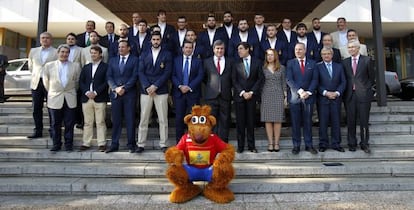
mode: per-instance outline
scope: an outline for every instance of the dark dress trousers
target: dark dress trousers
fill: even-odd
[[[303,123],[303,134],[304,140],[306,147],[312,147],[312,120],[313,108],[316,98],[316,93],[318,82],[318,75],[315,69],[315,61],[308,59],[305,60],[305,70],[302,76],[301,70],[298,59],[296,58],[288,61],[287,64],[286,77],[288,88],[287,95],[290,108],[290,112],[292,124],[292,138],[294,147],[300,147],[301,141],[301,126]],[[298,90],[302,88],[304,91],[308,91],[312,93],[307,99],[302,99],[299,97]]]
[[[112,121],[113,125],[112,130],[112,138],[111,149],[119,149],[119,141],[122,129],[122,118],[125,119],[127,134],[127,147],[131,150],[135,151],[136,147],[135,130],[135,110],[137,94],[136,81],[137,81],[138,65],[139,62],[137,57],[131,54],[130,53],[123,70],[121,73],[120,64],[121,58],[118,56],[111,58],[108,65],[107,76],[108,84],[111,91],[110,96],[112,107],[111,106],[112,114]],[[125,91],[124,95],[120,96],[115,93],[115,87],[124,86]]]
[[[369,140],[369,126],[368,124],[373,93],[372,86],[374,85],[375,75],[370,57],[366,56],[360,55],[357,65],[356,74],[354,75],[352,67],[352,56],[343,60],[347,82],[347,87],[344,96],[344,100],[347,116],[348,133],[347,137],[348,141],[348,147],[353,148],[357,147],[356,130],[356,121],[359,117],[361,143],[360,141],[360,146],[369,146],[368,142]]]
[[[262,62],[252,57],[251,58],[249,74],[247,76],[245,65],[243,59],[239,59],[234,63],[232,73],[233,84],[234,94],[234,99],[236,110],[236,125],[237,129],[238,151],[242,151],[244,150],[246,134],[247,134],[247,142],[248,150],[256,149],[255,144],[254,132],[254,128],[256,120],[256,105],[261,95],[260,93],[263,82],[264,77],[262,69]],[[253,97],[248,100],[244,99],[240,94],[243,90],[247,92],[253,91]]]
[[[318,90],[319,112],[319,121],[320,125],[319,134],[320,139],[319,143],[319,147],[328,148],[329,146],[328,127],[330,123],[331,127],[331,148],[339,148],[341,143],[340,122],[341,109],[342,97],[346,87],[346,82],[345,73],[343,68],[342,63],[331,62],[332,68],[332,76],[330,76],[328,69],[326,66],[325,62],[321,62],[316,65],[316,70],[315,70],[318,74]],[[330,99],[323,95],[324,91],[338,92],[340,96],[334,99]]]

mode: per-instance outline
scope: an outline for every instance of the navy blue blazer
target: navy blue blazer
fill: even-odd
[[[259,59],[260,57],[261,50],[260,43],[258,42],[257,35],[256,37],[251,35],[250,32],[249,32],[247,40],[250,46],[250,55],[255,58]],[[232,34],[232,37],[229,43],[229,50],[228,55],[236,60],[240,58],[238,54],[237,47],[237,46],[241,41],[241,39],[239,35],[239,32],[235,32],[237,33]]]
[[[342,60],[340,50],[336,48],[332,48],[333,52],[333,56],[332,61],[338,63],[342,63]],[[319,57],[315,60],[318,62],[322,61],[321,52],[320,53],[321,49],[318,54]]]
[[[294,58],[287,62],[286,75],[286,80],[288,87],[288,102],[294,104],[302,102],[297,91],[302,88],[305,91],[309,91],[313,94],[309,98],[305,100],[305,104],[310,104],[315,103],[316,93],[317,88],[318,84],[318,74],[316,73],[315,66],[316,64],[314,60],[308,59],[305,60],[305,71],[304,75],[302,75],[298,59]]]
[[[189,82],[188,86],[192,89],[192,91],[187,93],[186,95],[191,98],[201,98],[201,84],[204,78],[204,72],[202,60],[198,58],[193,56],[191,59],[191,65],[189,69],[190,73],[189,74]],[[183,95],[179,88],[180,85],[183,85],[183,66],[184,68],[183,61],[183,55],[179,55],[181,56],[177,56],[174,60],[174,67],[172,73],[172,82],[173,86],[172,91],[172,95],[179,98],[183,96]]]
[[[108,65],[107,76],[108,84],[111,90],[115,92],[115,88],[120,86],[124,86],[125,91],[125,95],[130,94],[136,94],[136,85],[139,61],[137,56],[130,54],[127,60],[124,68],[124,72],[121,74],[119,66],[120,62],[120,56],[118,56],[111,58]],[[112,98],[116,95],[110,94]]]
[[[316,71],[318,74],[318,86],[319,102],[322,104],[327,104],[331,102],[341,103],[341,99],[346,87],[346,81],[344,69],[342,64],[338,63],[332,62],[332,79],[329,74],[328,70],[324,62],[320,62],[316,64]],[[323,95],[324,90],[325,91],[336,91],[340,93],[340,96],[335,99],[336,100],[331,100],[324,96]]]
[[[210,41],[207,30],[201,32],[200,33],[197,39],[199,44],[203,45],[205,50],[205,56],[206,58],[210,57],[214,55],[213,51],[213,47],[214,46],[210,45]],[[227,42],[228,38],[226,37],[227,35],[222,32],[223,31],[217,29],[213,38],[213,43],[217,40],[222,40],[225,44],[227,47]]]
[[[136,45],[138,56],[139,56],[146,51],[150,50],[151,48],[151,36],[149,32],[148,32],[145,37],[143,41],[142,46],[140,46],[140,40],[139,36],[137,36],[135,37],[136,41]]]
[[[256,28],[253,24],[253,27],[249,28],[249,36],[251,36],[259,43],[267,38],[266,32],[267,28],[268,27],[264,26],[262,35],[260,41],[259,39]]]
[[[282,41],[284,43],[283,45],[285,48],[286,53],[285,60],[287,61],[291,59],[295,58],[294,49],[295,46],[297,42],[297,34],[295,31],[291,31],[291,35],[290,42],[288,42],[286,35],[283,30],[282,28],[281,30],[277,32],[276,36],[278,40]]]
[[[168,94],[168,84],[167,82],[171,75],[172,69],[172,58],[171,53],[167,50],[161,47],[161,49],[154,65],[153,62],[152,50],[145,51],[140,57],[139,60],[139,68],[138,72],[141,89],[141,94],[147,94],[146,89],[152,85],[158,87],[156,91],[157,94]]]
[[[277,39],[276,42],[275,46],[275,50],[277,51],[279,57],[279,61],[282,65],[286,65],[287,59],[286,61],[287,53],[287,48],[283,45],[285,45],[285,42],[283,42]],[[269,40],[267,38],[261,41],[261,49],[263,50],[261,59],[264,60],[265,58],[265,52],[266,50],[271,48]]]
[[[306,57],[311,59],[315,61],[320,57],[319,52],[320,54],[320,51],[318,43],[317,44],[316,40],[311,39],[308,37],[307,36],[306,53]]]
[[[92,77],[92,63],[85,65],[82,69],[79,80],[79,86],[81,94],[81,99],[82,103],[86,103],[89,99],[85,94],[86,92],[90,90],[90,85],[92,82],[93,89],[97,94],[97,95],[94,99],[95,102],[104,102],[108,101],[108,91],[107,74],[108,64],[105,63],[101,61],[99,65],[98,66],[93,78]]]

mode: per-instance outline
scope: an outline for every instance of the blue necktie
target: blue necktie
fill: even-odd
[[[331,79],[332,77],[332,64],[331,63],[327,63],[327,67],[330,77]]]
[[[245,63],[245,67],[246,77],[249,77],[250,72],[250,68],[248,63],[248,59],[246,58],[244,59]]]
[[[186,58],[183,70],[183,85],[186,85],[186,87],[189,83],[189,57],[186,57]]]
[[[122,74],[123,74],[125,66],[125,57],[123,56],[119,65],[121,75]]]

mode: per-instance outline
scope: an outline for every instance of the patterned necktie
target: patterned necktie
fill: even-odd
[[[327,66],[328,72],[330,76],[331,79],[332,77],[332,64],[331,63],[327,63]]]
[[[123,55],[121,61],[119,65],[121,75],[122,74],[123,74],[125,66],[125,59],[126,59]]]
[[[186,85],[186,87],[189,83],[189,57],[186,56],[186,58],[183,70],[183,85]]]
[[[244,61],[245,67],[246,78],[247,77],[249,77],[250,71],[249,62],[248,64],[248,59],[246,58],[244,59],[245,63]]]
[[[305,68],[304,61],[302,58],[300,61],[300,67],[302,75],[304,75],[305,71]]]

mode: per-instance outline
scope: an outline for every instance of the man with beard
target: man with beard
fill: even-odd
[[[225,11],[223,15],[223,26],[217,29],[225,35],[226,39],[222,41],[224,41],[227,43],[228,43],[232,36],[232,34],[237,33],[238,29],[236,28],[238,27],[233,24],[233,17],[231,11]],[[226,56],[228,51],[228,46],[226,46]]]
[[[310,59],[315,60],[316,52],[318,51],[317,47],[317,43],[315,42],[310,41],[306,35],[307,31],[307,26],[303,23],[299,23],[296,28],[297,36],[297,42],[302,43],[305,45],[306,49],[306,57]]]
[[[260,45],[257,39],[257,38],[249,34],[248,29],[249,31],[249,26],[247,20],[243,18],[239,20],[238,27],[238,33],[233,34],[229,44],[229,54],[228,52],[229,57],[234,57],[232,58],[238,59],[239,57],[237,46],[242,42],[247,42],[250,46],[250,55],[256,58],[260,58],[260,52],[261,54]]]
[[[216,29],[216,20],[214,14],[209,14],[208,18],[207,19],[207,29],[199,34],[199,43],[203,45],[206,51],[206,57],[210,57],[213,56],[213,43],[217,40],[222,40],[227,45],[226,39],[227,41],[228,39],[225,34],[221,31]]]
[[[70,48],[70,53],[68,59],[70,61],[74,63],[77,63],[81,68],[81,56],[82,48],[76,45],[76,36],[74,33],[70,33],[66,35],[66,43]]]
[[[173,52],[173,56],[175,56],[179,54],[181,54],[181,50],[178,49],[181,49],[183,46],[183,42],[184,42],[187,30],[187,24],[186,17],[184,16],[180,16],[177,20],[177,30],[173,35],[172,42],[174,51],[171,51],[172,54]]]
[[[138,153],[143,153],[146,142],[148,131],[148,125],[153,106],[154,104],[158,116],[159,122],[160,141],[159,144],[163,153],[168,149],[166,143],[168,136],[168,80],[170,77],[172,69],[172,57],[169,51],[162,47],[161,46],[161,34],[157,32],[152,32],[151,39],[152,48],[140,56],[139,67],[138,71],[141,88],[141,94],[140,98],[141,110],[140,116],[141,116],[139,127],[138,140],[138,147],[136,151]]]
[[[321,31],[320,19],[318,18],[313,18],[312,23],[313,30],[311,32],[307,33],[308,41],[309,42],[316,43],[317,49],[314,56],[315,60],[318,60],[321,56],[320,57],[320,52],[323,47],[323,42],[322,40],[324,36],[326,33]]]
[[[115,44],[111,45],[112,50],[109,50],[109,52],[113,53],[109,55],[109,58],[115,57],[119,55],[118,52],[118,48],[119,42],[123,40],[128,42],[130,47],[130,53],[133,55],[138,57],[138,49],[137,47],[138,45],[136,40],[128,37],[128,29],[127,25],[123,24],[121,24],[119,30],[119,37],[120,35],[118,42]]]
[[[196,57],[202,59],[206,58],[205,53],[205,49],[203,45],[197,43],[197,36],[195,31],[191,29],[189,29],[188,31],[187,29],[186,37],[185,39],[193,44],[192,50],[193,48],[192,55],[194,57]]]
[[[266,31],[267,38],[261,41],[261,48],[262,52],[260,52],[264,55],[266,50],[271,49],[275,49],[278,54],[279,60],[281,64],[286,65],[286,61],[287,62],[285,58],[286,51],[284,50],[286,49],[283,45],[284,43],[280,40],[278,40],[276,36],[277,30],[277,29],[276,25],[272,24],[270,25],[268,25]]]

